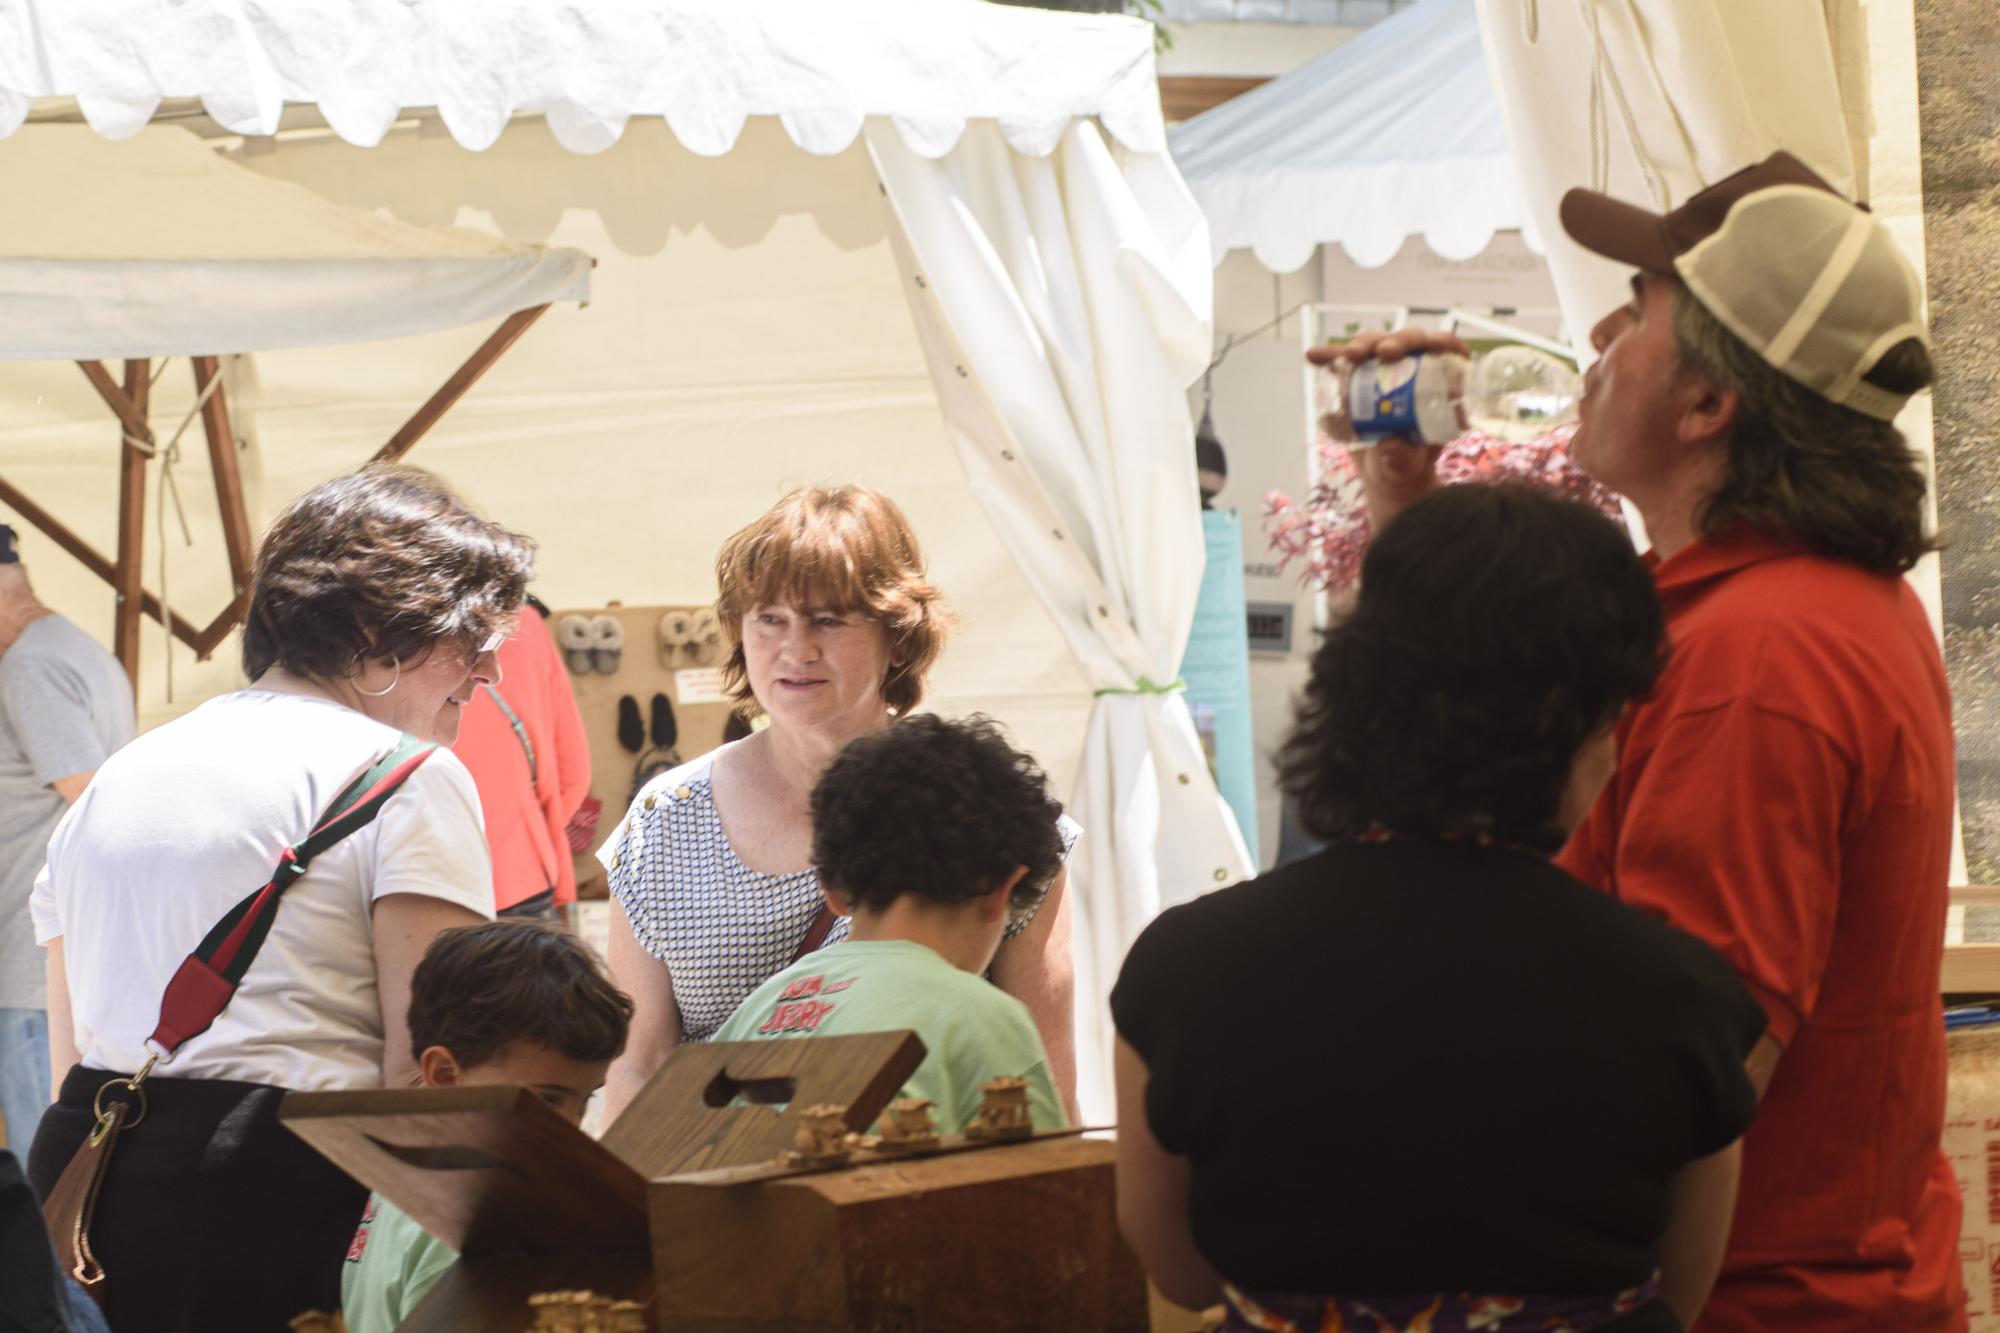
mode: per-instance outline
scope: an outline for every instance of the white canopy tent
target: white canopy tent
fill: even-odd
[[[553,302],[587,300],[591,259],[582,252],[510,245],[491,237],[421,228],[337,205],[229,164],[184,129],[146,128],[134,152],[100,139],[81,126],[51,125],[20,134],[8,147],[0,206],[0,360],[74,359],[121,425],[116,559],[107,558],[24,491],[0,477],[0,499],[116,590],[114,651],[135,682],[139,679],[140,617],[148,613],[203,658],[234,631],[246,608],[252,539],[219,355],[374,339],[457,327],[504,315],[506,321],[381,451],[397,457]],[[143,579],[145,471],[159,458],[163,486],[170,484],[180,431],[162,447],[148,423],[154,357],[190,357],[198,412],[203,424],[231,582],[221,610],[203,627],[185,620],[170,604],[163,561],[155,594]],[[122,384],[101,363],[124,359]]]
[[[288,136],[243,162],[346,204],[585,249],[601,260],[589,311],[557,311],[493,383],[438,428],[425,456],[502,519],[543,538],[543,591],[553,602],[706,600],[718,540],[797,481],[864,480],[903,498],[929,543],[938,577],[968,623],[932,700],[943,711],[991,710],[1075,786],[1070,806],[1089,832],[1073,872],[1083,1102],[1092,1117],[1109,1111],[1105,996],[1128,940],[1162,906],[1248,873],[1243,843],[1209,779],[1186,707],[1171,690],[1193,609],[1203,559],[1183,389],[1207,360],[1208,252],[1201,218],[1165,156],[1147,24],[952,2],[730,4],[656,0],[601,12],[522,0],[478,8],[353,0],[245,17],[234,5],[76,7],[1,1],[0,46],[0,128],[19,123],[28,98],[66,95],[101,133],[134,131],[163,97],[195,97],[226,130],[269,133],[289,102],[315,102],[337,135]],[[366,374],[345,347],[259,356],[256,406],[266,487],[277,500],[356,457],[386,391],[439,359],[434,335]],[[74,477],[73,421],[47,429],[24,406],[41,381],[9,382],[0,366],[0,453]],[[439,119],[391,129],[400,108],[430,106]],[[513,112],[540,113],[570,157]],[[941,473],[940,423],[959,463]]]
[[[205,355],[378,340],[468,325],[554,302],[588,300],[590,257],[579,251],[511,244],[481,233],[420,227],[328,202],[305,189],[271,180],[231,164],[186,130],[162,126],[137,130],[139,152],[125,151],[80,126],[46,125],[20,135],[7,147],[5,189],[0,191],[0,359],[81,359]]]
[[[1355,263],[1367,269],[1388,263],[1414,234],[1446,259],[1467,259],[1487,248],[1496,231],[1523,229],[1532,248],[1539,248],[1487,73],[1474,0],[1422,0],[1328,52],[1173,129],[1170,150],[1209,221],[1216,262],[1230,249],[1247,248],[1272,272],[1289,273],[1307,263],[1321,244],[1340,244]]]

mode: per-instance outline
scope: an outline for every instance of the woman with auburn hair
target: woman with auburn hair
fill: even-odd
[[[826,912],[811,849],[810,795],[821,774],[850,740],[879,731],[921,702],[927,673],[941,653],[950,622],[907,519],[890,499],[860,486],[796,490],[726,541],[717,559],[717,616],[731,651],[723,672],[740,716],[767,715],[770,725],[648,782],[598,854],[607,868],[613,904],[609,957],[612,976],[636,1004],[631,1040],[606,1081],[607,1114],[616,1117],[681,1041],[707,1040],[752,990],[807,951],[845,939],[848,919]],[[990,972],[994,982],[1023,1002],[1034,1016],[1066,1102],[1074,1097],[1073,985],[1064,871],[1038,906],[1012,924]],[[1065,855],[1080,831],[1065,820]]]
[[[106,1110],[126,1106],[86,1235],[103,1273],[102,1304],[115,1330],[275,1329],[307,1310],[337,1307],[343,1258],[367,1191],[278,1123],[285,1092],[360,1089],[411,1083],[415,1062],[402,1033],[413,970],[439,931],[492,917],[492,880],[473,781],[449,748],[472,692],[501,675],[493,655],[519,613],[532,563],[532,543],[481,518],[432,476],[411,468],[373,467],[317,485],[279,515],[259,547],[242,652],[249,688],[220,696],[142,736],[107,760],[57,828],[31,902],[36,936],[48,946],[51,1053],[61,1094],[42,1120],[30,1154],[29,1177],[48,1206],[98,1149]]]

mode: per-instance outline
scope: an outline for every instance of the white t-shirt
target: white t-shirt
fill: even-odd
[[[284,847],[302,839],[356,774],[398,743],[398,732],[332,701],[255,689],[222,696],[139,738],[109,759],[57,827],[31,901],[37,941],[62,937],[75,1034],[85,1067],[131,1071],[143,1060],[165,985],[186,957],[230,907],[268,881]],[[302,1090],[379,1087],[384,1033],[374,968],[371,921],[374,900],[394,893],[418,893],[493,915],[491,869],[474,782],[458,758],[443,749],[425,762],[367,826],[321,854],[281,900],[270,935],[228,1006],[208,1031],[186,1042],[163,1075],[248,1081]]]

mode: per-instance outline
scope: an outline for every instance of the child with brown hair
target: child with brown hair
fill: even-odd
[[[632,1009],[631,1001],[611,984],[596,957],[572,935],[531,922],[505,920],[442,932],[413,973],[407,1018],[412,1052],[424,1087],[520,1085],[575,1123],[580,1122],[588,1099],[601,1086],[609,1064],[624,1048]],[[386,1333],[398,1326],[458,1256],[377,1194],[370,1201],[348,1251],[342,1284],[343,1313],[349,1333]]]

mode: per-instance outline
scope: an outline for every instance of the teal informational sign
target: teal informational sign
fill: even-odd
[[[1237,511],[1203,511],[1202,516],[1206,553],[1205,572],[1181,674],[1187,685],[1186,698],[1219,790],[1233,810],[1254,864],[1260,864],[1257,833],[1254,748],[1250,700],[1249,667],[1241,525]]]

